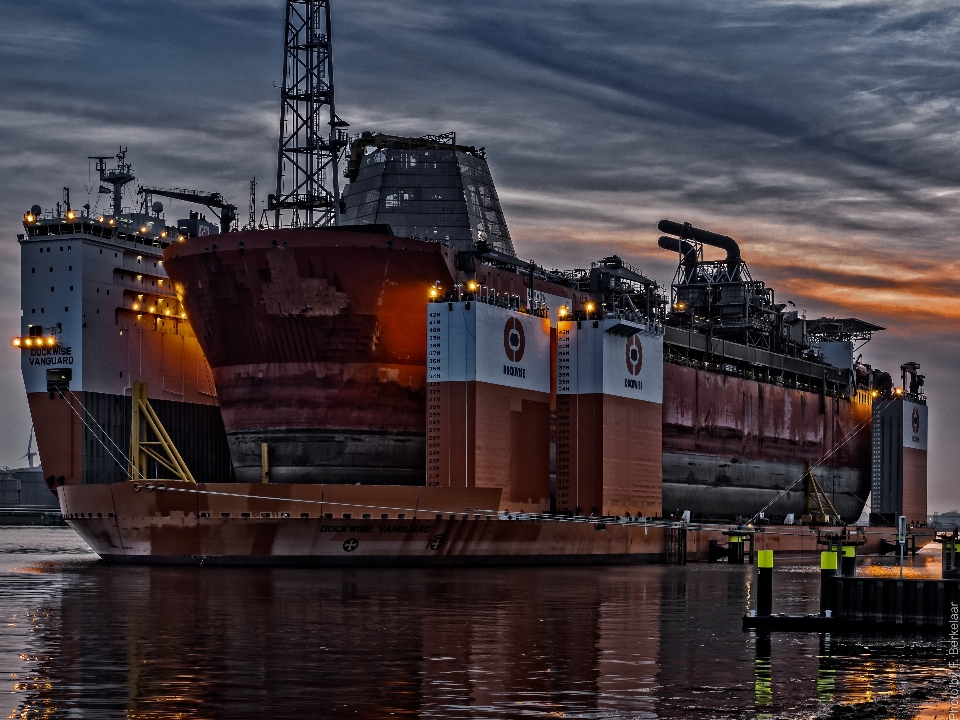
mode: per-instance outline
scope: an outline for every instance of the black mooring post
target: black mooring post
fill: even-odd
[[[850,545],[841,545],[842,552],[841,565],[841,575],[846,578],[851,578],[856,576],[856,546]]]
[[[772,612],[773,588],[772,583],[773,561],[773,550],[759,550],[757,554],[758,584],[757,587],[757,616],[770,616]]]
[[[744,564],[744,537],[736,534],[730,534],[728,542],[728,564]]]
[[[834,585],[833,580],[837,573],[837,553],[834,551],[826,551],[821,553],[821,576],[820,599],[820,614],[825,616],[829,612],[832,616],[833,604],[833,595]]]

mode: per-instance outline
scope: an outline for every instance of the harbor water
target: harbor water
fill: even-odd
[[[931,708],[950,692],[949,644],[941,635],[863,634],[852,635],[780,634],[761,636],[741,630],[741,617],[754,606],[755,569],[750,566],[713,565],[549,568],[335,569],[191,567],[122,567],[103,564],[69,528],[0,528],[0,610],[5,622],[0,640],[0,664],[7,717],[158,718],[322,717],[327,718],[777,718],[936,717]],[[779,560],[774,575],[774,612],[817,612],[819,580],[818,566]],[[934,558],[922,553],[908,571],[913,576],[938,572]],[[872,574],[894,571],[876,563],[862,571]]]

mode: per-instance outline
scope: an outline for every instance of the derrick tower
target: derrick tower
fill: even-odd
[[[330,0],[288,0],[286,4],[284,58],[281,93],[281,108],[276,191],[268,197],[268,208],[274,211],[274,226],[303,227],[330,226],[339,224],[340,208],[338,166],[339,155],[347,145],[346,124],[335,113]]]

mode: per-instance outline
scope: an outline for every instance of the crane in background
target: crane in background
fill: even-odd
[[[220,222],[222,234],[230,231],[237,219],[238,207],[225,201],[224,197],[218,192],[206,192],[183,189],[167,189],[155,188],[140,186],[137,191],[138,195],[146,196],[144,204],[149,205],[149,196],[160,196],[205,206],[213,212]]]

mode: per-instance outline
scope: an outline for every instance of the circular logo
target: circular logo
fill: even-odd
[[[641,372],[643,361],[643,355],[641,341],[637,335],[633,335],[628,340],[626,346],[626,364],[628,372],[632,375],[636,376]]]
[[[345,552],[351,552],[357,549],[359,543],[356,538],[350,538],[345,540],[342,547]]]
[[[428,543],[428,548],[432,550],[437,550],[442,547],[445,543],[445,536],[441,534],[433,537]]]
[[[915,407],[912,412],[912,428],[914,434],[918,434],[920,430],[920,416],[919,409]]]
[[[520,362],[523,356],[525,348],[525,341],[523,327],[519,319],[512,317],[507,320],[504,330],[504,348],[507,358],[512,362]]]

